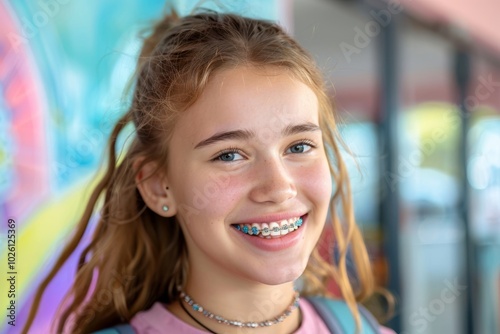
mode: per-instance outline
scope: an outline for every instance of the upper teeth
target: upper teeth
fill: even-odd
[[[302,225],[302,218],[298,217],[293,218],[274,222],[257,224],[258,223],[236,225],[236,229],[240,230],[246,234],[253,235],[261,235],[265,237],[270,236],[276,236],[285,235],[290,232],[292,232],[298,228]]]

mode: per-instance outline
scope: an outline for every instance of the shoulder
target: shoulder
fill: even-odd
[[[355,332],[356,324],[355,319],[345,300],[327,298],[325,297],[307,297],[306,300],[314,309],[321,318],[330,331],[336,333],[351,333]],[[380,325],[369,311],[361,305],[357,305],[361,320],[364,333],[383,334],[392,334],[395,333],[391,330],[381,326]]]
[[[183,328],[182,327],[182,323],[165,308],[159,303],[155,303],[149,309],[138,312],[131,320],[129,324],[122,324],[107,328],[94,333],[92,334],[124,334],[147,333],[152,333],[156,334],[165,333],[165,328],[169,329],[168,333],[190,333]]]

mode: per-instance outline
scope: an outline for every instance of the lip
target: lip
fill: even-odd
[[[292,247],[296,245],[303,238],[303,234],[307,226],[308,218],[308,214],[300,216],[303,221],[302,225],[300,228],[293,232],[277,238],[269,238],[271,239],[257,237],[242,233],[233,228],[231,228],[238,238],[242,238],[243,242],[248,243],[254,247],[264,251],[272,252],[276,252],[284,250]],[[293,215],[289,217],[298,217]]]
[[[250,225],[255,223],[258,224],[274,222],[291,219],[291,218],[300,217],[301,217],[307,214],[304,211],[300,212],[297,211],[293,212],[289,212],[274,214],[265,215],[253,218],[248,219],[244,221],[234,223],[233,225],[242,224],[246,224]]]

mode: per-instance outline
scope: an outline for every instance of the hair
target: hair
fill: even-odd
[[[283,69],[312,89],[319,100],[319,120],[331,173],[335,186],[330,206],[330,219],[339,256],[335,261],[328,261],[320,256],[317,245],[302,276],[303,286],[301,293],[305,295],[328,295],[327,286],[332,281],[336,283],[356,319],[359,329],[360,319],[356,303],[371,295],[374,290],[374,281],[365,245],[354,218],[348,174],[340,152],[340,140],[334,116],[334,107],[327,93],[327,87],[312,57],[276,24],[262,20],[245,18],[237,15],[208,12],[180,18],[173,12],[154,25],[152,31],[145,40],[139,57],[130,108],[119,120],[112,131],[107,150],[108,164],[102,178],[92,193],[73,236],[37,290],[23,333],[27,333],[33,321],[46,287],[81,242],[93,214],[102,205],[93,236],[80,255],[75,280],[65,299],[57,325],[57,333],[69,328],[74,333],[87,333],[130,320],[138,312],[149,308],[157,301],[168,303],[179,298],[177,286],[185,284],[187,269],[187,252],[185,239],[175,217],[161,217],[146,206],[136,186],[135,180],[138,170],[147,163],[156,163],[157,171],[165,170],[169,154],[168,145],[173,128],[179,115],[195,102],[215,73],[238,66],[271,67]],[[117,137],[131,121],[135,127],[134,135],[123,157],[117,157]],[[347,273],[346,256],[348,251],[352,253],[356,274],[355,280]]]

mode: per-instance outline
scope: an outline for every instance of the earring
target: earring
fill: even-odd
[[[166,205],[163,205],[162,210],[165,212],[167,212],[169,209],[170,208]]]

